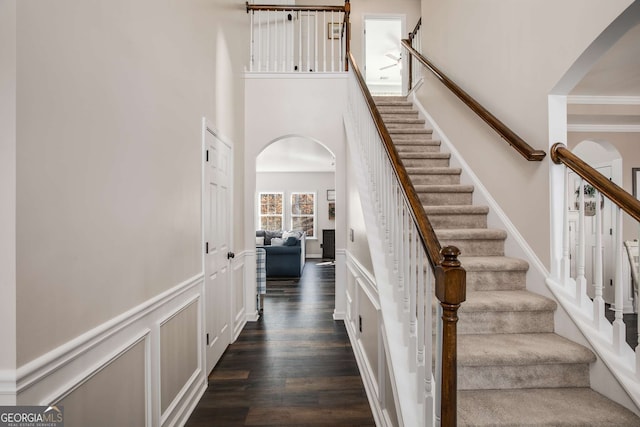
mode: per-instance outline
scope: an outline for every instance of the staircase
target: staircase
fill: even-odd
[[[460,259],[467,272],[467,299],[459,311],[458,336],[458,426],[551,425],[600,426],[640,426],[640,419],[631,412],[590,389],[589,365],[597,359],[591,351],[554,333],[555,302],[526,290],[527,262],[504,254],[504,244],[507,234],[504,230],[487,228],[488,207],[473,205],[473,186],[460,184],[461,169],[449,168],[450,155],[440,151],[440,142],[432,138],[432,133],[404,97],[377,97],[376,102],[391,136],[442,245],[455,245],[463,252]]]

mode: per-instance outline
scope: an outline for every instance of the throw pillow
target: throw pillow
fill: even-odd
[[[264,246],[264,236],[260,236],[262,237],[256,237],[256,246]]]
[[[283,240],[285,240],[289,238],[290,237],[295,237],[296,239],[300,239],[302,234],[300,231],[284,231],[282,235]]]
[[[298,238],[294,236],[290,236],[285,240],[284,241],[284,246],[296,246],[298,243]]]
[[[271,241],[271,246],[283,246],[284,242],[282,238],[272,238]]]

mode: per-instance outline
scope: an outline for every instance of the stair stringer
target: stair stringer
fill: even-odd
[[[409,366],[409,348],[403,339],[404,334],[400,301],[396,301],[394,286],[397,286],[397,278],[389,266],[394,265],[388,257],[389,245],[385,241],[385,233],[379,218],[376,214],[378,209],[372,197],[375,193],[365,175],[367,168],[358,150],[358,138],[349,118],[344,117],[347,144],[352,160],[355,164],[355,174],[367,233],[382,317],[382,340],[388,359],[388,365],[394,399],[399,417],[399,426],[409,426],[428,425],[424,420],[424,406],[417,397],[422,394],[418,389],[418,382],[416,373]],[[428,405],[433,408],[432,404]]]
[[[610,350],[606,348],[606,339],[603,334],[593,336],[594,331],[584,317],[590,314],[577,310],[570,301],[575,298],[553,279],[550,273],[509,218],[489,192],[447,136],[420,102],[414,90],[407,96],[418,111],[420,116],[433,131],[433,138],[441,141],[443,147],[451,154],[450,166],[462,169],[461,184],[470,184],[474,186],[474,204],[489,205],[489,213],[487,219],[488,227],[505,229],[508,237],[505,242],[505,254],[526,260],[530,266],[526,276],[526,288],[530,291],[546,297],[556,302],[558,306],[554,314],[554,327],[555,333],[590,349],[599,357],[590,367],[590,381],[592,389],[625,407],[640,416],[640,383],[634,373],[631,381],[629,377],[630,373]],[[620,358],[626,360],[630,357],[628,353]]]

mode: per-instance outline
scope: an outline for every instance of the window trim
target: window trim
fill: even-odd
[[[294,229],[293,225],[293,221],[294,217],[312,217],[313,221],[313,236],[307,236],[307,239],[314,240],[318,238],[317,231],[318,222],[317,217],[317,191],[291,191],[289,197],[289,210],[288,208],[290,230]],[[293,204],[293,196],[300,194],[309,194],[313,195],[313,215],[303,214],[293,214],[292,210]]]
[[[286,209],[286,202],[285,193],[282,191],[262,191],[258,193],[257,209],[258,211],[257,219],[257,223],[256,230],[262,230],[262,216],[280,216],[281,220],[282,228],[284,229],[286,219],[285,215]],[[274,214],[262,215],[261,210],[262,205],[261,202],[262,196],[267,194],[280,195],[282,200],[281,204],[282,208],[280,215]]]

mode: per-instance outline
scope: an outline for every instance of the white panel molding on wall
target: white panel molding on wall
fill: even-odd
[[[138,344],[144,341],[145,347],[144,365],[130,367],[145,371],[146,400],[139,404],[145,406],[146,426],[180,425],[185,422],[207,386],[206,375],[203,369],[204,347],[201,342],[203,334],[202,312],[203,275],[200,273],[147,301],[20,367],[17,371],[17,404],[49,405],[60,401],[73,392],[80,389],[96,375],[106,369]],[[164,323],[192,304],[197,304],[198,315],[197,328],[197,368],[168,407],[165,413],[161,414],[160,399],[160,327]],[[96,405],[108,405],[110,402],[96,402]]]
[[[348,279],[356,284],[353,291],[355,295],[351,295],[345,290],[347,302],[349,306],[346,311],[345,325],[363,381],[363,382],[376,424],[385,427],[394,425],[389,422],[389,417],[384,406],[384,377],[379,371],[376,379],[373,367],[367,358],[365,350],[359,337],[359,332],[357,328],[360,302],[358,288],[363,290],[362,294],[366,295],[372,306],[377,310],[379,323],[381,320],[381,314],[378,299],[375,278],[350,252],[346,251],[346,263]],[[383,339],[378,339],[378,354],[384,354]],[[377,370],[381,366],[375,366]],[[382,328],[377,328],[382,332]]]

